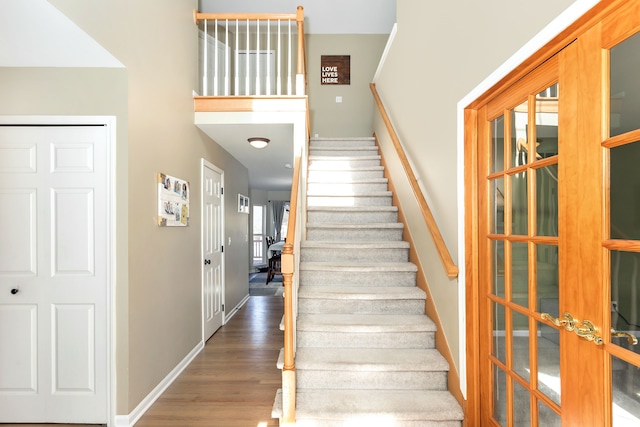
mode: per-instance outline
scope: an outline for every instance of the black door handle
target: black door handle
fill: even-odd
[[[204,262],[205,265],[211,264],[211,260],[206,259]]]
[[[16,288],[12,288],[14,289],[10,289],[12,290],[10,291],[12,295],[16,295],[19,291],[20,290]]]

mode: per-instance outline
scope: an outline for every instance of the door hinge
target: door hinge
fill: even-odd
[[[222,244],[221,248],[221,252],[224,253],[224,247]]]
[[[225,306],[226,305],[222,304],[222,309],[223,313],[225,310]]]
[[[221,187],[221,195],[224,195],[224,189],[225,188]]]

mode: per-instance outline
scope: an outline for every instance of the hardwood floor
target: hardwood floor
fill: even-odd
[[[206,344],[204,349],[136,424],[136,427],[174,426],[241,427],[278,427],[279,421],[270,417],[276,390],[281,386],[281,372],[275,367],[279,351],[283,344],[283,336],[279,326],[283,312],[283,297],[252,296],[240,311],[224,326],[218,330]]]
[[[279,328],[283,312],[283,298],[276,296],[252,296],[238,313],[209,339],[203,350],[141,418],[134,427],[153,427],[160,426],[183,427],[279,427],[279,420],[271,418],[271,411],[277,389],[281,387],[281,372],[276,366],[279,351],[283,344],[283,335]],[[15,426],[22,427],[64,427],[65,425],[37,424],[0,424],[3,427]],[[74,427],[83,427],[79,425],[68,425]]]

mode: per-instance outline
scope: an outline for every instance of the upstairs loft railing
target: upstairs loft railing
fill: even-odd
[[[194,19],[199,29],[200,84],[199,96],[298,96],[305,95],[306,76],[306,61],[304,41],[304,13],[301,5],[294,14],[241,14],[229,13],[219,14],[194,12]]]

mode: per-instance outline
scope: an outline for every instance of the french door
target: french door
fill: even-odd
[[[560,51],[548,53],[542,64],[494,96],[476,110],[477,160],[477,269],[479,410],[481,426],[640,426],[640,349],[636,338],[640,333],[640,96],[640,2],[613,2],[616,6],[569,40]]]

